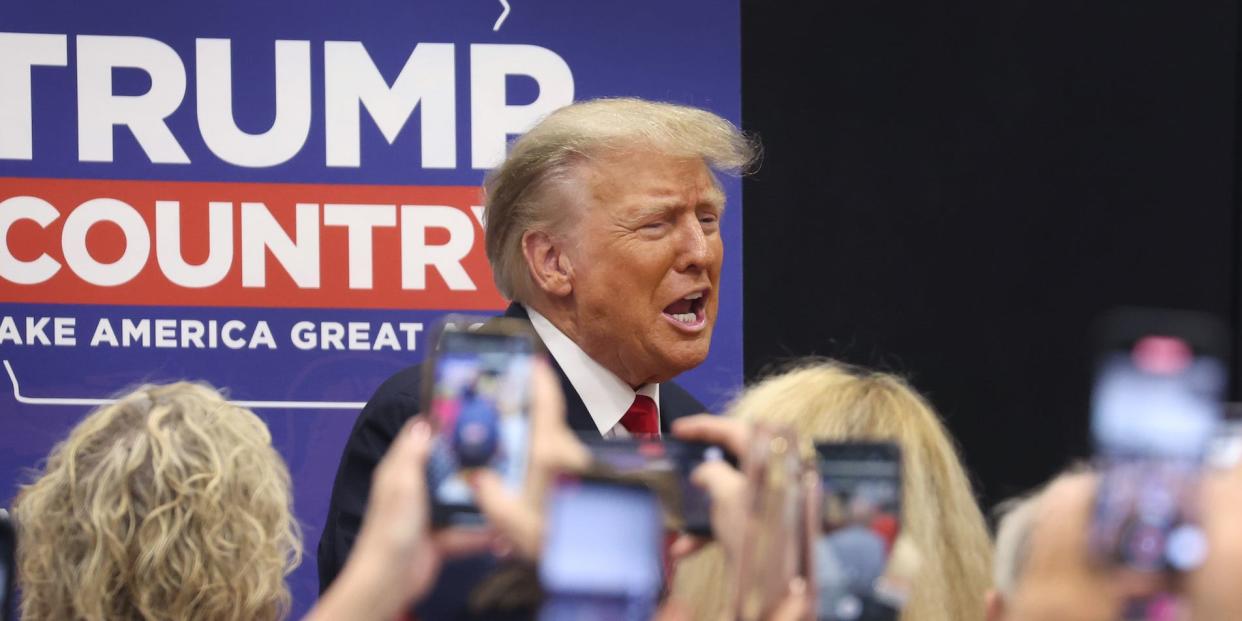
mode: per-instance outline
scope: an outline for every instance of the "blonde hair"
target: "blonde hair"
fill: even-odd
[[[909,599],[900,617],[909,621],[981,621],[984,613],[983,599],[990,585],[991,549],[985,522],[951,439],[930,405],[902,379],[889,374],[866,371],[830,361],[812,361],[763,381],[742,393],[728,409],[731,416],[790,425],[807,443],[803,450],[811,451],[810,441],[884,440],[898,443],[903,457],[903,531],[917,548],[922,561]],[[717,544],[682,562],[675,575],[675,595],[700,607],[698,619],[719,620],[726,609],[728,581],[720,548]]]
[[[604,98],[576,103],[557,110],[513,143],[506,160],[489,174],[484,182],[485,244],[495,283],[502,294],[514,301],[528,301],[532,285],[522,251],[522,237],[527,230],[549,230],[562,225],[570,210],[560,207],[552,189],[569,181],[576,166],[597,156],[632,149],[649,149],[675,157],[698,158],[717,171],[738,174],[745,172],[757,157],[758,147],[728,120],[705,110],[687,106],[629,98]]]
[[[13,508],[18,534],[18,569],[22,619],[177,619],[230,620],[277,619],[288,612],[290,596],[284,579],[300,561],[300,531],[291,511],[290,478],[285,464],[271,445],[268,428],[253,412],[227,403],[215,389],[199,384],[180,382],[168,385],[148,385],[90,413],[51,452],[39,479],[21,489]]]

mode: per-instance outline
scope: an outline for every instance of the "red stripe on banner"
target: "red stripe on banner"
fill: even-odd
[[[459,186],[386,186],[81,180],[0,178],[0,300],[12,302],[198,306],[492,310],[503,308],[504,301],[495,288],[485,254],[478,187]]]

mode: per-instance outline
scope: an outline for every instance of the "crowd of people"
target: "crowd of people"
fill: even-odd
[[[1093,553],[1088,537],[1100,475],[1085,465],[1067,472],[1041,489],[1008,505],[993,539],[953,440],[928,400],[897,376],[823,359],[804,359],[739,391],[724,413],[712,414],[673,379],[705,361],[717,312],[724,245],[719,226],[726,200],[715,173],[745,173],[759,157],[756,143],[727,121],[703,109],[631,99],[580,102],[555,112],[516,141],[507,158],[485,181],[486,247],[499,290],[513,302],[504,316],[528,323],[544,349],[530,375],[526,412],[530,429],[524,481],[515,488],[487,466],[470,468],[466,480],[483,520],[466,528],[435,524],[427,473],[439,432],[423,414],[425,369],[410,366],[383,383],[359,415],[341,460],[316,557],[322,589],[308,619],[511,619],[548,617],[540,570],[550,536],[549,495],[592,469],[591,441],[600,439],[702,442],[722,450],[688,475],[709,499],[710,534],[671,532],[657,571],[662,588],[652,614],[659,619],[820,619],[848,621],[1111,621],[1123,619],[1242,620],[1242,591],[1232,587],[1242,561],[1242,469],[1228,461],[1204,465],[1189,504],[1207,550],[1201,564],[1179,571],[1139,572]],[[291,610],[286,578],[302,559],[302,536],[293,509],[290,475],[261,419],[204,383],[180,382],[139,387],[88,414],[53,451],[12,502],[21,619],[281,619]],[[816,486],[816,446],[886,442],[900,456],[893,486],[833,495]],[[775,457],[756,438],[777,438],[811,483],[802,488],[798,533],[756,518],[756,508],[782,481],[752,476]],[[876,591],[878,605],[848,606],[824,593],[839,586]],[[830,508],[841,535],[826,553],[815,545]],[[616,561],[584,551],[582,571]],[[775,597],[751,602],[756,576]],[[827,561],[841,577],[864,579],[827,586]],[[863,557],[880,562],[875,568],[850,564]],[[625,540],[625,528],[597,536]],[[857,556],[832,554],[846,548],[864,551]]]

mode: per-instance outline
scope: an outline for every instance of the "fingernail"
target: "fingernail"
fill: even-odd
[[[790,592],[794,595],[803,595],[806,591],[806,582],[804,578],[799,576],[792,579],[790,583]]]
[[[421,439],[427,439],[430,435],[430,428],[427,422],[423,420],[418,420],[412,425],[411,432],[414,436]]]

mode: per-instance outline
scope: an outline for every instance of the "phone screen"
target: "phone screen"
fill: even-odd
[[[521,489],[525,477],[530,430],[528,406],[531,374],[536,352],[533,338],[525,333],[505,334],[460,331],[445,329],[438,340],[427,410],[436,433],[428,468],[429,485],[435,509],[433,515],[437,524],[476,523],[480,520],[470,489],[463,476],[463,471],[475,468],[487,468],[496,471],[511,489]]]
[[[705,461],[727,459],[722,448],[713,445],[672,440],[605,439],[585,439],[593,457],[595,469],[605,474],[645,483],[656,492],[665,509],[665,515],[669,528],[703,536],[711,536],[710,503],[705,490],[691,483],[689,478],[694,469]]]
[[[1091,429],[1101,470],[1090,545],[1098,556],[1140,571],[1187,570],[1196,567],[1206,555],[1206,542],[1194,519],[1198,478],[1207,450],[1221,424],[1228,369],[1219,344],[1210,336],[1219,332],[1214,326],[1203,326],[1204,318],[1180,316],[1171,319],[1159,316],[1160,321],[1130,322],[1125,330],[1118,330],[1097,357],[1097,374],[1092,396]]]
[[[877,598],[876,587],[885,571],[902,522],[901,504],[902,492],[900,448],[890,443],[822,443],[816,445],[817,465],[820,481],[819,535],[814,545],[814,568],[818,619],[822,621],[878,621],[896,618],[897,609]]]
[[[553,490],[548,505],[546,538],[539,569],[540,579],[549,599],[540,613],[540,619],[646,619],[651,617],[662,586],[662,562],[663,530],[660,503],[652,491],[638,484],[584,478],[561,480]]]

